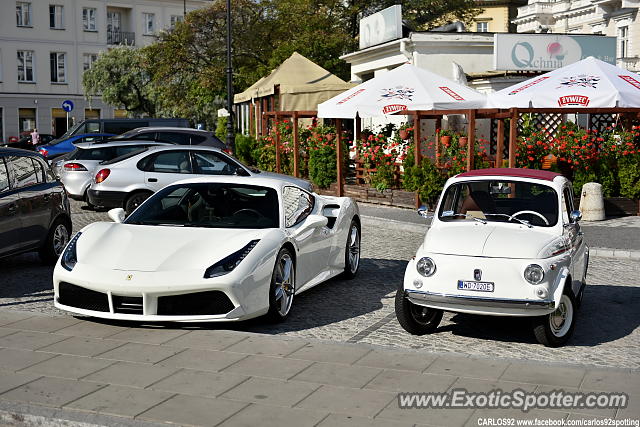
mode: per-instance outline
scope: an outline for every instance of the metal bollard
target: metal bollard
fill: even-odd
[[[580,210],[582,214],[582,221],[600,221],[605,219],[605,215],[604,202],[602,192],[602,184],[591,182],[583,184],[580,201]]]

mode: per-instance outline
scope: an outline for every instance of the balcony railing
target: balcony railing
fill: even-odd
[[[111,31],[107,31],[107,44],[112,45],[124,45],[135,46],[135,33],[133,32]]]

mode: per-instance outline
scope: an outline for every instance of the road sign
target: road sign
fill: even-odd
[[[74,106],[73,102],[70,100],[65,100],[64,102],[63,100],[62,106],[63,110],[67,112],[71,112],[73,110]]]

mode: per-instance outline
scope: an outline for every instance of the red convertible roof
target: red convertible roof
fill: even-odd
[[[479,169],[459,174],[457,177],[468,177],[491,176],[503,176],[518,177],[538,179],[542,180],[553,181],[557,176],[561,176],[561,174],[544,170],[517,168],[488,168],[484,169]]]

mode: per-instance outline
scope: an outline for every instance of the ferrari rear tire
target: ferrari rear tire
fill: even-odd
[[[356,275],[359,268],[360,260],[361,238],[361,231],[360,226],[355,219],[351,221],[347,237],[345,252],[345,268],[343,273],[343,277],[349,280],[355,278]]]
[[[267,316],[272,322],[281,322],[285,320],[291,311],[296,288],[295,275],[295,263],[290,250],[286,248],[282,248],[276,257],[276,261],[272,275],[269,296],[269,309]]]
[[[422,335],[431,333],[435,331],[442,320],[443,314],[443,310],[417,305],[412,303],[405,296],[403,288],[398,288],[395,299],[395,311],[398,322],[406,331],[414,335]]]
[[[572,334],[575,326],[577,308],[576,299],[570,291],[565,290],[561,297],[558,308],[553,312],[547,315],[533,318],[533,331],[538,342],[548,347],[558,347],[563,345],[568,341]]]

